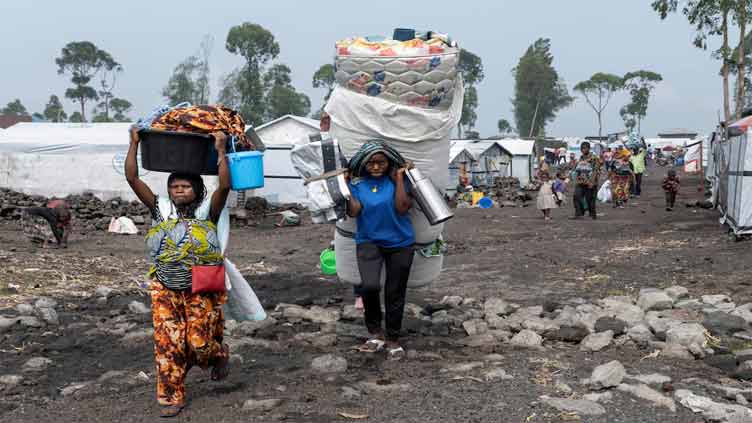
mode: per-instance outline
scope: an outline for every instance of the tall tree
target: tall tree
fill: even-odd
[[[173,105],[183,102],[189,102],[193,104],[206,104],[210,102],[210,71],[209,62],[213,43],[213,39],[211,35],[206,35],[202,41],[197,54],[190,56],[176,66],[166,86],[163,88],[162,93],[167,102]]]
[[[463,128],[468,129],[474,128],[477,119],[478,93],[475,85],[481,82],[485,76],[481,57],[467,50],[461,48],[458,67],[465,86],[465,92],[461,118],[458,127],[458,138],[462,138],[462,134]]]
[[[275,64],[268,69],[263,76],[266,102],[265,107],[265,116],[267,120],[272,120],[287,114],[302,116],[307,116],[310,111],[310,100],[304,93],[298,93],[291,84],[291,70],[287,65],[281,64]]]
[[[729,21],[732,17],[738,0],[689,0],[680,2],[679,0],[654,0],[652,4],[653,9],[659,13],[661,19],[666,19],[669,14],[678,12],[680,8],[690,24],[695,27],[695,36],[693,43],[696,47],[706,50],[708,46],[708,37],[713,36],[722,36],[722,46],[714,55],[722,60],[723,96],[724,121],[731,121],[731,113],[729,93],[729,62],[731,58],[729,43]]]
[[[629,93],[631,97],[631,102],[628,108],[628,114],[632,116],[636,123],[637,131],[641,132],[641,121],[646,117],[651,93],[655,88],[657,84],[663,80],[661,75],[654,72],[643,70],[627,73],[623,78],[623,84],[625,88]]]
[[[102,101],[96,106],[103,111],[104,118],[107,122],[111,121],[110,116],[110,103],[114,96],[113,92],[117,81],[117,75],[123,71],[123,67],[119,64],[110,69],[104,69],[100,72],[101,76],[100,84],[101,88],[98,92],[99,97]]]
[[[314,88],[326,88],[326,93],[323,100],[322,109],[330,97],[336,83],[334,66],[331,64],[324,64],[313,74],[312,84]]]
[[[741,119],[744,105],[745,82],[746,84],[745,72],[746,38],[747,37],[746,26],[752,14],[750,10],[752,6],[752,2],[748,0],[738,0],[734,12],[734,17],[739,29],[739,42],[736,48],[736,56],[737,61],[736,66],[737,76],[735,102],[736,108],[735,119]]]
[[[616,75],[605,73],[596,73],[587,80],[576,84],[573,89],[584,97],[588,105],[593,109],[597,116],[598,128],[598,136],[601,137],[603,128],[602,117],[603,112],[608,105],[612,95],[623,88],[623,82],[622,78]]]
[[[738,90],[739,86],[738,77],[738,72],[742,71],[743,77],[743,91],[741,100],[742,110],[749,109],[752,105],[752,80],[749,78],[752,73],[752,49],[748,48],[745,48],[743,64],[739,65],[738,57],[740,51],[738,47],[733,50],[729,64],[729,73],[737,77],[736,89]],[[746,47],[752,45],[752,32],[748,32],[744,44]],[[718,72],[722,73],[722,69]]]
[[[57,122],[63,122],[67,119],[67,115],[64,110],[63,106],[59,99],[56,95],[51,95],[44,109],[43,114],[48,121]]]
[[[27,110],[25,106],[21,103],[20,99],[16,99],[10,102],[1,110],[0,109],[0,114],[8,116],[29,117],[30,115]]]
[[[75,87],[66,90],[65,96],[70,99],[80,104],[80,113],[82,121],[86,121],[85,105],[87,101],[98,99],[97,91],[89,85],[93,77],[102,70],[111,70],[119,65],[109,53],[96,47],[93,43],[86,41],[68,43],[61,51],[61,55],[55,61],[58,67],[58,74],[69,74]]]
[[[83,117],[79,111],[75,111],[77,112],[73,112],[70,117],[69,122],[77,123],[81,123],[85,121],[84,120]]]
[[[193,104],[204,104],[201,101],[201,92],[198,85],[198,73],[202,66],[200,59],[195,56],[190,56],[176,66],[167,84],[162,91],[163,96],[169,104],[173,105],[184,102],[189,102]]]
[[[513,129],[511,125],[507,119],[502,118],[498,121],[497,125],[499,133],[502,134],[513,132]]]
[[[264,89],[262,79],[263,69],[266,64],[278,56],[280,49],[272,33],[259,25],[247,22],[231,28],[228,34],[226,42],[226,49],[231,53],[242,56],[246,62],[242,72],[238,73],[234,79],[236,83],[242,78],[242,82],[236,87],[241,90],[240,94],[242,103],[240,110],[246,121],[255,126],[261,123],[265,114],[264,95]]]
[[[124,99],[120,98],[113,98],[110,103],[111,108],[114,112],[113,119],[118,122],[129,122],[132,120],[125,115],[132,108],[132,104],[128,101]]]
[[[515,95],[512,100],[517,128],[521,136],[526,136],[530,137],[544,134],[546,125],[553,120],[558,112],[572,103],[573,99],[569,94],[566,86],[553,65],[554,58],[551,52],[550,39],[541,38],[534,42],[520,59],[518,64],[513,70],[515,81]]]

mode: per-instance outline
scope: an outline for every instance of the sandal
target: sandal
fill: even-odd
[[[369,340],[364,344],[358,348],[358,352],[369,353],[375,353],[383,350],[386,342],[377,338],[373,339]]]
[[[404,349],[400,346],[396,348],[394,348],[388,349],[387,354],[387,356],[388,360],[393,361],[398,361],[406,357],[406,353]]]
[[[160,417],[165,418],[169,418],[174,417],[181,413],[186,404],[180,404],[178,405],[170,405],[162,406],[160,413]]]
[[[224,379],[229,375],[230,369],[230,357],[229,348],[227,345],[223,345],[223,352],[222,357],[218,358],[212,369],[211,374],[211,379],[214,381],[220,381]]]

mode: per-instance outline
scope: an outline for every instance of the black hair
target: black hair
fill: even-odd
[[[668,176],[676,176],[676,170],[674,169],[669,169],[667,173]]]
[[[580,148],[587,147],[587,148],[591,148],[591,144],[589,142],[585,141],[586,142],[581,143]]]
[[[167,183],[169,194],[169,188],[175,180],[187,180],[191,185],[196,198],[191,203],[182,205],[176,205],[178,215],[182,217],[194,218],[196,210],[198,209],[206,197],[207,191],[203,180],[200,175],[186,172],[174,172],[169,175]]]

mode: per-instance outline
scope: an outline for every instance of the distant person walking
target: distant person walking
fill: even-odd
[[[623,149],[615,154],[615,159],[608,174],[611,183],[612,197],[612,203],[614,208],[624,208],[629,198],[631,184],[633,177],[633,173],[628,162],[628,155]]]
[[[667,176],[662,183],[662,187],[665,193],[666,205],[666,211],[672,211],[675,205],[676,197],[679,190],[680,184],[680,180],[676,174],[676,170],[671,169],[667,171]]]
[[[599,175],[601,168],[600,159],[591,153],[589,142],[583,142],[580,147],[581,155],[579,159],[576,163],[573,172],[573,176],[575,180],[574,200],[575,214],[573,219],[579,219],[583,217],[586,209],[593,220],[597,219],[596,208],[596,200]]]
[[[646,169],[646,151],[644,148],[640,148],[639,151],[630,158],[630,162],[634,176],[635,182],[632,191],[635,197],[639,197],[641,195],[642,185],[642,178],[644,173]]]

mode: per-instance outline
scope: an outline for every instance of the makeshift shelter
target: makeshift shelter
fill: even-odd
[[[124,161],[129,145],[129,129],[132,123],[30,123],[22,122],[0,132],[0,186],[28,194],[52,197],[90,192],[101,199],[105,200],[117,197],[130,201],[136,199],[124,176]],[[248,191],[247,196],[260,195],[273,202],[304,202],[306,197],[299,177],[292,167],[289,156],[292,145],[269,145],[264,157],[265,187],[254,192]],[[149,171],[139,168],[139,176],[159,195],[166,195],[167,173]],[[216,176],[203,176],[210,191],[216,188]],[[231,193],[228,203],[231,208],[235,205],[235,194]]]
[[[259,126],[254,129],[265,145],[291,145],[307,138],[311,135],[316,134],[320,132],[320,126],[318,121],[312,119],[288,114]]]
[[[752,234],[752,149],[747,147],[752,135],[752,115],[734,123],[728,127],[728,137],[718,144],[716,167],[715,173],[718,177],[718,205],[721,215],[721,223],[728,224],[732,232],[736,235]]]
[[[526,185],[533,179],[535,158],[534,153],[535,142],[531,140],[513,139],[505,139],[494,141],[510,154],[512,158],[506,176],[512,176],[518,178],[522,186]]]
[[[512,159],[512,155],[497,143],[496,140],[452,140],[450,146],[450,170],[452,159],[451,154],[452,148],[459,155],[460,148],[467,152],[471,160],[469,170],[472,185],[492,185],[495,177],[509,176],[508,168]],[[450,185],[456,185],[458,179],[450,179]]]
[[[474,159],[471,153],[465,149],[464,143],[452,143],[450,148],[449,165],[449,182],[446,191],[451,194],[455,192],[457,184],[459,184],[461,176],[470,176],[470,170]]]

